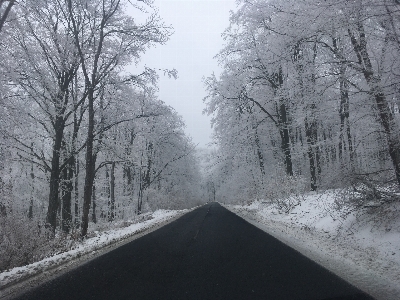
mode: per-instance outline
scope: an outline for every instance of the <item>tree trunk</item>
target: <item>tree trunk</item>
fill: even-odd
[[[395,172],[396,178],[399,185],[400,185],[400,151],[398,139],[398,133],[393,129],[395,122],[393,116],[390,112],[388,103],[385,96],[383,92],[378,92],[372,91],[377,94],[375,94],[375,98],[379,113],[380,118],[380,122],[384,129],[386,134],[387,144],[388,149]]]
[[[15,4],[16,0],[7,0],[8,4],[2,15],[0,17],[0,33],[2,29],[10,11],[11,11],[12,6]],[[3,0],[0,2],[0,6],[2,6],[4,2],[6,2],[7,1]]]
[[[0,201],[0,217],[6,217],[7,215],[7,211],[6,206],[2,203]]]
[[[111,166],[110,179],[110,199],[109,206],[108,221],[111,222],[115,219],[115,162],[112,162]]]
[[[258,133],[256,128],[255,135],[255,142],[257,149],[257,154],[259,162],[260,171],[262,176],[262,182],[263,180],[264,175],[265,177],[265,172],[264,159],[261,148]]]
[[[349,118],[347,116],[346,125],[346,132],[347,136],[348,146],[350,157],[350,162],[353,163],[354,156],[353,149],[352,137],[351,133],[350,126]]]
[[[28,213],[28,218],[31,219],[33,218],[33,200],[35,189],[35,176],[34,171],[33,164],[31,164],[31,172],[30,174],[32,182],[32,186],[30,200],[29,208]],[[32,141],[31,146],[33,152],[33,150],[34,144]]]
[[[77,158],[75,165],[75,173],[74,192],[74,206],[75,224],[76,228],[78,228],[79,224],[79,178],[78,178],[80,170],[79,165],[79,161]]]
[[[125,187],[125,193],[129,198],[132,194],[132,180],[133,182],[132,170],[131,166],[127,164],[125,164],[123,168],[124,176],[126,180]]]
[[[143,161],[143,150],[141,154],[141,159],[139,173],[139,187],[138,196],[137,211],[137,215],[139,215],[141,214],[143,195],[143,173],[141,169],[142,169]]]
[[[289,176],[293,176],[293,170],[291,154],[289,129],[288,122],[286,105],[282,101],[280,104],[279,114],[281,126],[280,130],[281,140],[281,147],[284,154],[284,162],[286,169],[286,174]]]
[[[96,185],[94,184],[93,183],[92,200],[92,222],[96,224],[97,223],[96,208]]]
[[[374,98],[379,114],[379,119],[380,123],[383,128],[386,135],[387,145],[387,149],[390,155],[398,185],[400,185],[400,149],[398,141],[399,130],[396,125],[393,115],[390,111],[389,104],[381,87],[381,78],[375,75],[367,48],[367,42],[363,24],[361,20],[358,20],[357,24],[357,28],[359,36],[359,42],[350,29],[348,31],[354,51],[356,54],[360,64],[363,68],[363,74],[370,88],[370,93]]]
[[[51,166],[50,181],[50,185],[49,202],[47,214],[46,219],[46,226],[51,232],[54,235],[56,227],[57,213],[58,208],[59,204],[59,191],[60,169],[60,153],[62,144],[64,127],[64,120],[62,116],[57,116],[55,123],[55,137],[53,147],[53,153]]]
[[[288,110],[286,100],[282,97],[280,97],[279,101],[276,105],[277,114],[278,116],[279,128],[281,139],[281,148],[284,155],[284,163],[286,170],[286,174],[289,176],[293,176],[293,170],[291,154],[290,136],[289,129],[289,121]],[[282,87],[284,83],[284,79],[283,75],[282,68],[280,68],[278,73],[275,74],[276,87],[274,92],[275,96],[279,91],[278,90]]]
[[[147,169],[145,173],[144,179],[144,183],[143,185],[144,189],[146,189],[150,186],[151,178],[152,161],[153,149],[153,143],[151,142],[149,142],[147,148],[147,153],[148,157],[147,162]]]
[[[63,178],[62,201],[62,231],[65,233],[69,233],[71,228],[72,220],[72,214],[71,207],[72,201],[73,181],[74,173],[73,171],[75,162],[74,159],[70,159],[68,164],[65,167],[63,171]]]
[[[339,158],[342,162],[343,158],[343,151],[346,151],[346,146],[344,140],[344,133],[346,128],[347,141],[348,145],[348,149],[350,158],[350,162],[352,163],[353,150],[352,148],[351,133],[349,119],[349,88],[348,83],[345,77],[346,66],[342,63],[340,67],[340,75],[339,79],[340,83],[340,107],[339,111],[340,117],[340,123],[339,146]]]
[[[142,182],[140,182],[138,198],[137,215],[140,215],[141,213],[142,208],[143,194],[143,189]]]
[[[85,178],[83,206],[82,218],[81,229],[81,237],[85,237],[87,234],[89,215],[90,206],[92,198],[92,190],[94,179],[94,173],[95,169],[93,155],[94,129],[94,88],[90,86],[88,96],[88,131],[86,151],[86,167]]]
[[[316,192],[317,188],[316,165],[314,151],[315,142],[314,139],[314,133],[316,130],[316,126],[315,121],[313,121],[309,122],[306,118],[305,122],[306,132],[306,137],[308,148],[307,153],[309,160],[310,170],[311,184],[311,190]]]

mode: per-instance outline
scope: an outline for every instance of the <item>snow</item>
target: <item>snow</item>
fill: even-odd
[[[338,191],[329,191],[321,194],[310,193],[298,198],[298,204],[288,211],[283,212],[276,204],[276,202],[261,200],[254,201],[249,205],[223,205],[227,208],[280,240],[328,269],[377,299],[391,300],[400,299],[400,203],[387,204],[385,208],[374,206],[370,206],[355,210],[350,207],[343,207],[339,208],[335,200],[338,196]]]
[[[338,195],[336,191],[329,191],[324,193],[310,193],[295,199],[297,204],[290,209],[284,211],[277,206],[276,202],[265,200],[257,200],[248,205],[223,205],[227,208],[280,240],[371,295],[377,299],[391,300],[400,299],[400,203],[392,203],[383,209],[375,206],[362,209],[357,211],[348,206],[338,209],[336,201]],[[106,230],[91,223],[90,232],[90,237],[70,250],[29,265],[12,269],[0,274],[0,291],[5,287],[13,285],[26,279],[78,260],[86,255],[97,253],[111,245],[117,245],[140,233],[161,225],[189,211],[185,210],[178,211],[158,210],[147,216],[144,222],[129,225],[129,222],[115,223],[116,229]]]
[[[106,247],[112,245],[117,244],[131,237],[136,236],[140,233],[161,225],[186,213],[191,210],[158,210],[144,217],[148,219],[142,222],[132,224],[126,227],[102,231],[92,229],[101,229],[93,224],[88,228],[94,231],[88,233],[89,238],[80,243],[76,246],[72,246],[70,251],[64,252],[28,265],[11,269],[0,274],[0,291],[8,286],[13,285],[21,281],[52,269],[58,266],[70,263],[88,254],[95,254]],[[121,221],[113,227],[120,227],[124,226]],[[125,221],[125,225],[129,223]]]

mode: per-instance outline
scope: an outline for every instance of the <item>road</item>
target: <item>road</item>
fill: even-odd
[[[103,255],[21,296],[17,299],[57,300],[70,299],[238,299],[327,299],[335,300],[344,299],[373,299],[341,279],[263,231],[255,227],[216,203],[211,203],[186,214],[177,220],[153,232]]]

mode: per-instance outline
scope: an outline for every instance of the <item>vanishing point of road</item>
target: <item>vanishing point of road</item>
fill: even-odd
[[[211,299],[247,299],[292,300],[299,299],[350,300],[373,299],[322,267],[216,203],[210,203],[186,214],[173,222],[159,229],[109,252],[18,297],[17,299],[53,300],[75,299],[153,299]]]

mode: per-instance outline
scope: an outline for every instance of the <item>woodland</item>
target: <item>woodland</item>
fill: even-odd
[[[177,71],[144,68],[132,73],[147,49],[166,43],[174,30],[164,24],[150,0],[135,1],[127,0],[0,0],[0,46],[3,58],[0,63],[0,271],[29,263],[67,248],[68,241],[86,239],[90,225],[130,220],[155,209],[180,209],[194,207],[208,201],[227,203],[242,203],[256,199],[272,199],[287,210],[297,203],[285,200],[290,195],[334,189],[344,191],[340,205],[383,207],[399,200],[400,170],[400,59],[400,1],[393,0],[237,0],[237,11],[231,12],[230,25],[223,34],[224,48],[215,56],[223,70],[221,74],[204,78],[206,114],[212,116],[213,150],[199,150],[185,133],[183,119],[157,96],[159,76],[177,77]]]
[[[0,137],[0,245],[1,269],[29,263],[60,248],[68,238],[78,239],[87,237],[89,223],[111,223],[116,220],[129,220],[145,212],[162,208],[171,209],[198,206],[201,176],[192,141],[184,132],[185,123],[174,109],[157,98],[157,83],[159,76],[177,77],[177,70],[135,69],[137,73],[128,73],[127,67],[136,65],[148,48],[167,42],[173,29],[165,25],[150,1],[98,0],[45,0],[25,1],[1,0],[0,47],[3,54],[0,64]]]
[[[241,202],[256,198],[281,199],[293,194],[330,189],[344,189],[347,200],[360,207],[368,204],[377,206],[397,201],[400,179],[399,107],[400,101],[400,2],[393,0],[267,0],[244,0],[239,2],[239,9],[231,14],[230,25],[223,34],[225,46],[216,57],[224,71],[220,76],[212,75],[204,80],[208,93],[204,100],[207,106],[205,112],[213,117],[214,141],[219,147],[209,159],[209,179],[217,200],[231,202]]]

